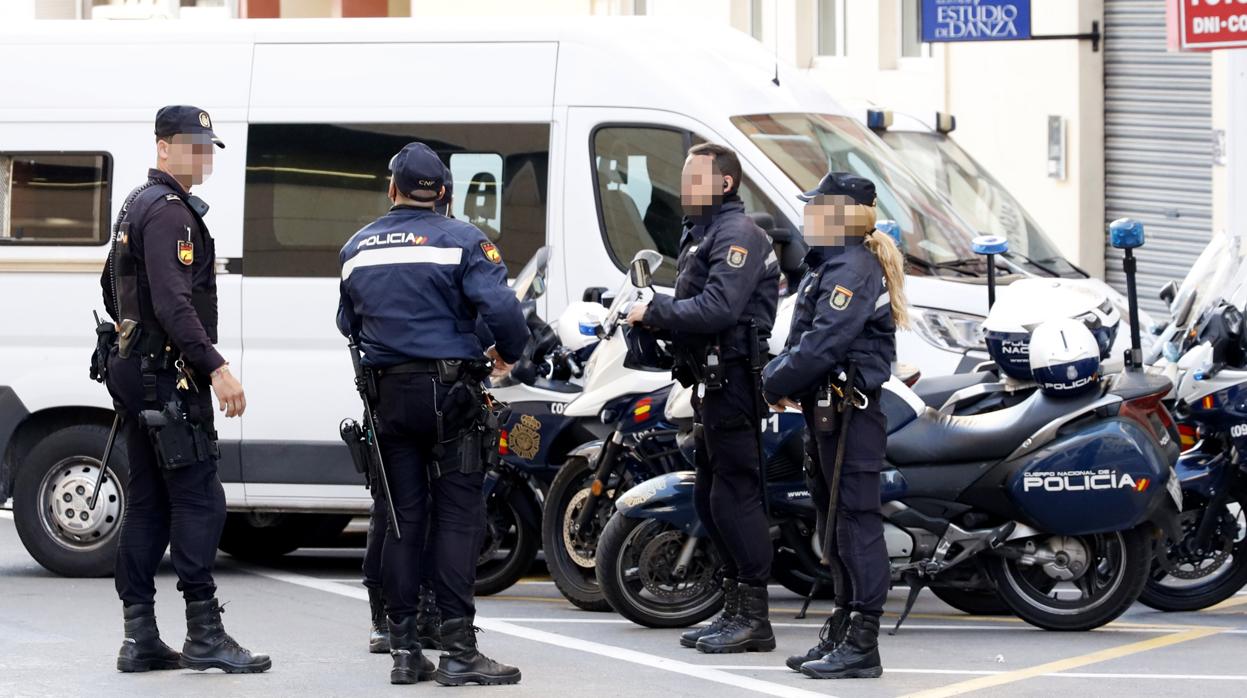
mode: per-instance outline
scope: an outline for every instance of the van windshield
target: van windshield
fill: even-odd
[[[931,186],[915,177],[895,153],[866,128],[850,117],[820,114],[793,113],[734,116],[731,121],[803,191],[813,189],[828,171],[849,171],[871,179],[876,185],[879,218],[895,220],[902,231],[905,251],[916,273],[975,276],[986,273],[985,259],[972,252],[971,240],[980,233]],[[1049,276],[1043,269],[1027,270]]]
[[[931,183],[978,232],[1002,236],[1008,239],[1013,261],[1025,266],[1034,273],[1049,272],[1077,276],[1077,270],[1061,256],[1056,247],[1018,202],[998,181],[951,138],[941,133],[890,130],[879,134],[885,143],[899,154],[908,168],[925,181]]]

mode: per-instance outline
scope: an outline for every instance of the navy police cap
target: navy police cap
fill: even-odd
[[[403,195],[416,200],[426,201],[435,199],[445,182],[445,167],[438,155],[428,146],[420,142],[414,142],[407,145],[392,158],[389,165],[396,187]]]
[[[821,195],[836,195],[847,196],[859,205],[871,206],[875,204],[876,196],[875,185],[871,180],[846,172],[830,172],[824,176],[815,189],[797,196],[800,200],[808,202]]]
[[[206,111],[197,107],[186,105],[173,105],[163,107],[158,110],[155,121],[155,134],[158,138],[167,139],[173,136],[182,134],[195,135],[205,135],[218,147],[225,148],[224,144],[213,131],[211,118]]]

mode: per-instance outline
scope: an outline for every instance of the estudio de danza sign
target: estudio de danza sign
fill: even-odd
[[[954,42],[1031,39],[1031,0],[922,0],[921,37],[922,42]]]
[[[1207,50],[1227,48],[1247,47],[1247,0],[1173,0],[1169,7],[1170,30],[1176,29],[1178,47],[1184,50]],[[1177,26],[1173,27],[1173,10],[1176,5]]]

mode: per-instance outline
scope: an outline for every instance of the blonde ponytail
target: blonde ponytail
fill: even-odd
[[[895,325],[900,329],[906,329],[909,325],[908,311],[904,288],[905,275],[904,264],[904,256],[890,235],[880,232],[872,232],[865,236],[865,246],[878,260],[883,270],[890,301],[891,311]]]

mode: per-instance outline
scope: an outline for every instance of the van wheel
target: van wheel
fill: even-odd
[[[14,490],[14,520],[18,534],[27,550],[38,563],[52,572],[68,577],[100,577],[112,574],[125,501],[124,483],[128,476],[128,456],[123,440],[119,438],[114,447],[106,477],[94,509],[87,506],[100,472],[100,460],[108,438],[109,428],[96,425],[76,425],[54,431],[38,442],[20,463]]]
[[[252,562],[267,562],[303,547],[318,547],[330,543],[343,532],[353,517],[345,514],[255,513],[228,513],[218,548],[241,560]]]

